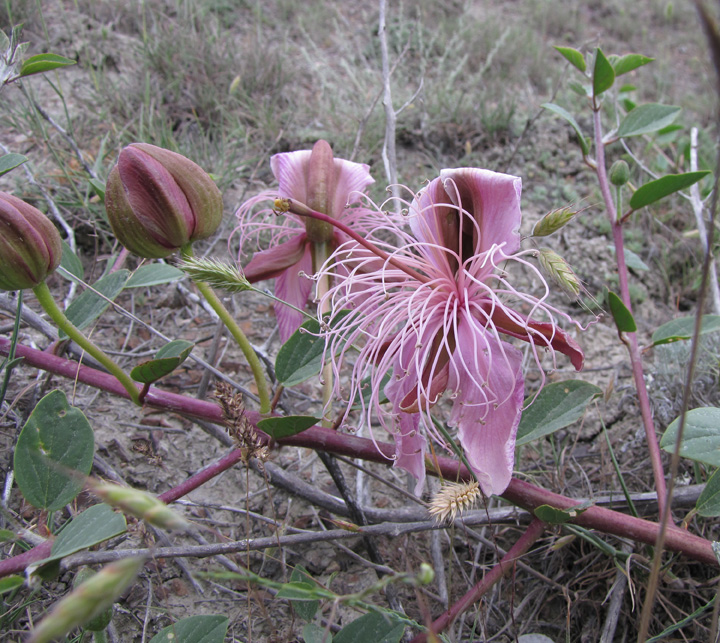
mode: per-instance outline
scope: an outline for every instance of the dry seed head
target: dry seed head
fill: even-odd
[[[534,226],[532,232],[532,237],[543,237],[548,236],[559,230],[572,220],[577,213],[577,211],[567,207],[554,210],[541,218]]]
[[[567,294],[574,297],[578,296],[581,290],[581,284],[579,279],[564,259],[559,255],[553,251],[547,248],[541,248],[538,252],[538,259],[541,266],[545,273],[552,278],[555,283]]]
[[[242,460],[246,465],[250,458],[257,458],[264,462],[269,458],[268,450],[257,433],[254,427],[248,420],[245,414],[245,405],[241,394],[236,391],[227,382],[217,382],[215,396],[222,408],[228,433],[238,447],[244,450]]]
[[[429,513],[440,523],[445,521],[449,518],[454,521],[458,513],[466,511],[472,507],[477,499],[481,494],[477,481],[462,483],[445,483],[429,503]]]

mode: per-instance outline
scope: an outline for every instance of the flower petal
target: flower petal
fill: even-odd
[[[497,330],[511,336],[538,344],[543,345],[545,341],[537,338],[538,334],[545,338],[551,347],[569,357],[573,365],[578,371],[583,368],[584,354],[577,342],[567,333],[551,322],[540,322],[528,320],[517,312],[511,311],[522,323],[514,319],[501,307],[497,306],[493,310],[491,320]]]
[[[476,168],[443,169],[439,178],[454,205],[461,206],[473,216],[479,227],[479,237],[475,245],[475,253],[487,252],[495,245],[505,244],[502,250],[508,255],[518,250],[520,246],[520,237],[521,211],[520,206],[522,182],[519,177]]]
[[[305,203],[307,199],[307,174],[311,153],[310,149],[292,152],[277,154],[271,157],[271,169],[278,182],[278,197],[283,198],[290,198]]]
[[[457,336],[457,349],[453,357],[447,388],[457,393],[449,421],[450,425],[457,426],[459,440],[485,494],[501,494],[507,487],[512,477],[515,439],[523,405],[524,391],[524,381],[521,370],[522,354],[519,350],[503,342],[498,341],[462,316],[458,323]]]
[[[334,161],[336,173],[335,177],[336,183],[333,204],[333,215],[339,218],[342,212],[348,204],[356,203],[361,200],[362,194],[374,181],[369,172],[369,166],[365,164],[361,164],[341,159],[335,158]]]
[[[306,245],[302,257],[290,268],[284,271],[276,278],[275,287],[275,296],[302,310],[306,305],[308,297],[313,286],[313,282],[306,276],[312,274],[312,259],[310,246]],[[286,342],[305,320],[301,312],[277,302],[274,307],[276,314],[281,342]],[[281,248],[278,245],[275,249]]]
[[[307,251],[307,243],[305,233],[300,233],[287,241],[273,246],[266,250],[255,253],[252,260],[242,269],[246,278],[252,283],[266,279],[277,277],[283,272],[302,260]]]

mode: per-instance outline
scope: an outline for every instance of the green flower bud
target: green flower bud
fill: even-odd
[[[145,258],[158,258],[168,256],[193,241],[206,238],[213,234],[222,220],[223,208],[222,197],[219,190],[209,175],[193,162],[181,155],[149,144],[135,143],[122,150],[117,164],[110,173],[106,186],[105,203],[110,224],[117,239],[131,252]]]
[[[65,635],[75,628],[103,613],[125,590],[133,582],[143,565],[145,559],[136,557],[121,560],[109,565],[78,586],[69,594],[54,605],[49,613],[32,632],[26,643],[48,643]]]
[[[426,563],[421,563],[420,569],[417,574],[416,578],[421,585],[428,585],[433,582],[435,575],[434,569],[430,565]]]
[[[51,221],[40,211],[18,198],[0,191],[0,290],[16,290],[32,288],[43,282],[59,265],[62,253],[62,242],[59,233]]]
[[[307,172],[307,206],[316,211],[332,216],[332,206],[336,184],[336,171],[332,149],[326,141],[320,139],[314,145],[310,155]],[[314,243],[320,243],[327,242],[333,239],[334,231],[333,226],[328,223],[309,218],[304,221],[308,238]]]
[[[612,185],[619,187],[625,185],[628,181],[630,177],[630,169],[626,161],[621,159],[614,162],[609,171],[609,179]]]

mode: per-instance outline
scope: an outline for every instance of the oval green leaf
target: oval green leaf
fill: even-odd
[[[84,277],[84,269],[82,263],[75,253],[72,250],[66,241],[62,240],[62,253],[60,265],[63,268],[72,275],[78,279],[82,280]],[[58,274],[63,275],[62,270]]]
[[[76,61],[64,57],[56,54],[48,53],[32,56],[24,61],[20,69],[20,76],[24,77],[39,73],[43,73],[57,68],[74,65]]]
[[[565,510],[553,507],[549,505],[542,505],[537,507],[534,511],[535,516],[544,522],[557,525],[566,523],[574,519],[594,504],[592,500],[588,500],[569,509]]]
[[[16,153],[9,153],[0,157],[0,176],[1,176],[28,161],[27,157]]]
[[[694,332],[695,320],[694,316],[673,319],[660,327],[653,333],[652,340],[652,345],[656,346],[682,340],[687,340],[692,338]],[[720,331],[720,315],[704,315],[701,322],[701,326],[700,335]]]
[[[697,171],[674,175],[668,175],[656,180],[647,183],[638,188],[632,196],[630,200],[630,205],[631,209],[636,210],[651,204],[671,194],[689,187],[709,175],[711,171]]]
[[[58,389],[46,395],[36,406],[22,430],[17,443],[14,458],[14,472],[18,486],[26,500],[35,507],[50,510],[57,510],[73,500],[83,488],[86,476],[90,473],[94,452],[94,438],[92,428],[83,413],[78,409],[69,405],[65,394]]]
[[[613,86],[615,78],[615,72],[613,67],[603,53],[601,49],[597,48],[596,51],[594,68],[593,73],[593,91],[595,98]]]
[[[544,103],[542,107],[556,114],[567,121],[572,126],[576,133],[583,153],[586,157],[589,153],[590,149],[588,141],[583,134],[579,125],[571,114],[566,110],[560,106],[552,103]]]
[[[183,271],[171,265],[159,263],[144,265],[137,269],[127,281],[124,288],[136,288],[167,284],[182,279],[185,275]]]
[[[602,394],[602,390],[596,386],[580,380],[568,380],[545,386],[532,404],[523,412],[517,433],[516,446],[520,446],[531,442],[572,424],[581,418],[588,404],[597,396]]]
[[[405,626],[393,620],[391,614],[383,614],[370,612],[351,622],[335,635],[333,643],[398,643],[404,634]]]
[[[78,551],[83,550],[126,532],[126,521],[124,515],[114,512],[107,504],[99,504],[91,507],[81,513],[65,526],[53,543],[50,556],[38,564],[43,564],[56,559],[62,558]]]
[[[617,131],[617,136],[621,138],[636,136],[658,131],[672,124],[681,112],[680,107],[657,104],[644,104],[636,107],[629,112],[622,121]]]
[[[227,632],[229,619],[221,615],[199,615],[185,618],[163,629],[151,639],[150,643],[223,643]]]
[[[299,617],[308,622],[312,620],[319,607],[320,602],[317,600],[297,600],[291,601],[293,608]],[[304,567],[297,565],[293,571],[290,578],[290,583],[301,583],[307,586],[307,589],[312,590],[316,585],[313,579]]]
[[[653,61],[655,59],[638,54],[627,54],[614,61],[613,66],[616,77],[632,71],[637,68],[645,65]]]
[[[608,291],[607,296],[609,308],[619,332],[634,332],[638,329],[631,313],[622,301],[618,295],[611,291]]]
[[[313,623],[307,623],[302,630],[302,637],[305,643],[333,643],[333,635],[326,631],[326,628],[320,626]]]
[[[123,289],[129,275],[129,270],[122,269],[103,277],[92,286],[93,290],[87,289],[80,294],[68,307],[65,313],[67,317],[79,330],[88,326],[102,314]],[[60,330],[59,335],[60,339],[66,339],[67,335]]]
[[[577,69],[582,72],[585,72],[587,68],[585,58],[579,50],[570,47],[554,46],[557,51]]]
[[[10,592],[20,587],[24,584],[24,577],[16,575],[13,575],[0,579],[0,595],[6,593]]]
[[[706,517],[715,517],[720,515],[720,468],[713,473],[705,487],[701,493],[696,503],[696,509],[699,515]]]
[[[173,372],[176,368],[186,360],[194,347],[194,343],[184,340],[174,340],[162,347],[158,352],[155,359],[144,362],[132,369],[130,376],[134,381],[145,384],[150,384]]]
[[[717,467],[720,466],[720,408],[712,407],[703,407],[687,411],[682,441],[680,445],[680,455],[690,459]],[[664,450],[672,453],[675,448],[679,423],[679,418],[671,423],[661,438],[660,445]]]
[[[267,418],[259,421],[257,425],[260,430],[277,440],[294,435],[298,434],[317,424],[320,420],[314,417],[308,416],[288,416],[286,417],[279,417]]]

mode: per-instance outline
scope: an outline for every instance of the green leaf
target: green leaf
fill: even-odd
[[[587,67],[585,59],[581,52],[576,49],[568,47],[554,46],[555,49],[564,57],[577,69],[581,72],[585,72]]]
[[[696,171],[674,175],[668,175],[656,180],[647,183],[638,188],[632,196],[630,200],[630,206],[634,211],[653,203],[671,194],[689,187],[709,175],[711,171]]]
[[[681,112],[680,107],[657,104],[644,104],[636,107],[628,113],[622,121],[617,131],[617,136],[621,138],[636,136],[658,131],[672,124]]]
[[[638,329],[631,313],[622,301],[618,295],[611,291],[608,291],[607,296],[609,308],[619,332],[634,332]]]
[[[114,512],[107,504],[99,504],[91,507],[78,515],[62,530],[53,543],[50,556],[37,564],[44,564],[51,561],[62,558],[76,552],[90,547],[126,532],[126,521],[124,515]]]
[[[332,635],[324,628],[312,623],[307,623],[302,630],[302,637],[305,643],[332,643],[333,639]]]
[[[125,288],[133,288],[146,287],[165,284],[180,280],[185,276],[183,271],[171,265],[159,263],[154,263],[142,266],[135,271],[125,284]]]
[[[520,446],[550,434],[575,422],[581,418],[587,406],[594,398],[602,393],[599,387],[580,380],[569,380],[546,385],[532,404],[523,412],[517,433],[516,446]]]
[[[593,73],[593,92],[596,97],[613,86],[615,78],[615,71],[610,63],[603,53],[601,49],[597,48],[596,51],[594,68]]]
[[[65,394],[58,389],[46,395],[36,406],[22,430],[17,442],[14,458],[14,472],[18,486],[28,502],[41,509],[57,510],[73,500],[83,488],[86,476],[91,472],[94,450],[94,438],[92,428],[82,412],[68,404]]]
[[[654,346],[665,344],[681,340],[687,340],[692,338],[695,324],[695,316],[689,316],[675,319],[668,322],[660,327],[653,333],[652,342]],[[720,315],[704,315],[701,322],[701,326],[700,335],[720,331]]]
[[[229,620],[226,616],[218,615],[199,615],[185,618],[163,629],[151,639],[150,643],[223,643],[227,632]]]
[[[104,202],[105,196],[105,182],[94,178],[90,178],[89,183],[99,198]]]
[[[651,58],[638,54],[628,54],[621,57],[613,63],[614,72],[616,77],[632,71],[637,68],[652,62],[655,58]]]
[[[122,290],[128,278],[129,271],[123,269],[107,275],[98,280],[92,287],[95,291],[98,291],[101,295],[96,294],[93,290],[87,289],[80,294],[68,307],[65,313],[67,317],[79,330],[88,326],[104,312],[110,304],[110,301],[114,300]],[[60,339],[65,339],[67,336],[62,330],[59,334]]]
[[[325,336],[321,334],[320,326],[317,320],[308,320],[296,331],[280,349],[276,358],[275,370],[278,380],[286,387],[294,386],[312,377],[320,374],[322,367],[322,356],[325,349]],[[334,315],[331,321],[331,325],[339,322],[351,312],[343,310]]]
[[[27,58],[23,63],[20,69],[20,76],[24,77],[35,74],[42,73],[58,68],[76,64],[76,61],[64,57],[56,54],[48,53],[44,54],[40,54]]]
[[[334,643],[398,643],[403,636],[405,627],[387,615],[372,612],[362,616],[349,624],[336,634],[333,640]]]
[[[699,515],[706,517],[715,517],[720,515],[720,469],[717,469],[710,478],[698,499],[696,503],[696,509]]]
[[[588,141],[583,134],[579,125],[571,114],[561,106],[551,103],[544,103],[542,107],[556,114],[567,121],[572,126],[576,133],[583,153],[585,156],[589,154],[590,149]]]
[[[624,248],[624,257],[626,266],[637,271],[648,271],[650,268],[638,255],[627,248]],[[606,246],[609,249],[615,254],[615,246],[610,244]]]
[[[28,161],[27,157],[16,153],[9,153],[0,157],[0,176],[1,176]]]
[[[595,503],[591,499],[566,510],[559,509],[548,505],[541,505],[534,510],[535,516],[544,522],[551,524],[564,524],[575,518]]]
[[[157,353],[155,359],[146,361],[133,368],[129,375],[134,381],[145,384],[150,384],[158,380],[172,372],[187,359],[195,345],[191,342],[184,340],[173,340],[161,348]]]
[[[73,252],[69,245],[66,241],[62,240],[62,253],[60,265],[62,267],[75,277],[81,280],[84,278],[84,269],[81,261]]]
[[[257,423],[258,428],[272,437],[277,440],[294,435],[298,434],[317,424],[320,420],[317,418],[309,416],[287,416],[285,417],[274,417],[261,420]]]
[[[682,441],[680,445],[680,455],[690,459],[717,467],[720,466],[720,408],[712,407],[703,407],[687,411]],[[668,426],[659,443],[662,448],[670,453],[674,452],[679,424],[679,417]]]
[[[10,592],[22,586],[24,582],[23,576],[13,575],[0,579],[0,595]]]
[[[304,600],[291,600],[291,603],[298,616],[307,622],[311,621],[318,610],[320,602],[317,600],[302,599]],[[290,582],[293,583],[305,585],[307,590],[312,590],[316,585],[311,576],[304,567],[297,565],[293,571],[290,578]]]

